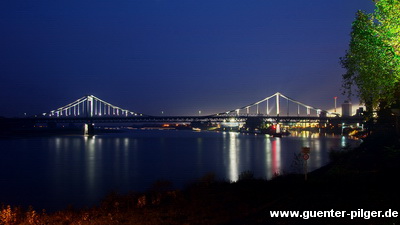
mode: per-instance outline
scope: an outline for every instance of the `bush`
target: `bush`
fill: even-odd
[[[239,174],[238,182],[253,180],[254,180],[254,173],[251,171],[244,171]]]

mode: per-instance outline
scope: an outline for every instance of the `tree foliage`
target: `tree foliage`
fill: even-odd
[[[376,1],[376,7],[374,13],[367,14],[361,11],[357,12],[355,20],[352,25],[351,40],[345,56],[341,58],[341,63],[346,72],[343,76],[343,85],[344,91],[349,97],[353,94],[352,90],[355,88],[358,96],[368,107],[377,108],[380,102],[389,105],[395,104],[400,92],[400,0],[380,0]]]

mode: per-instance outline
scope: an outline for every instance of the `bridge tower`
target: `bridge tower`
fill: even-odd
[[[87,112],[87,117],[93,117],[93,96],[88,95],[87,98],[87,107],[86,114]]]
[[[93,116],[93,103],[94,101],[93,96],[89,95],[86,96],[87,100],[86,109],[86,114],[87,118],[92,118]],[[94,133],[94,125],[90,119],[85,123],[84,123],[83,127],[83,131],[84,135],[93,135]]]
[[[276,134],[278,134],[278,136],[281,132],[281,127],[279,121],[280,123],[279,119],[280,111],[280,97],[281,95],[278,91],[276,94],[276,117],[277,115],[276,124]]]
[[[278,91],[276,94],[276,115],[278,118],[280,113],[280,109],[279,100],[280,94]]]

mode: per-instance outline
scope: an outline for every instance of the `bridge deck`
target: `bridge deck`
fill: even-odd
[[[260,115],[262,116],[151,116],[119,117],[40,117],[18,118],[12,118],[4,119],[2,120],[15,121],[22,121],[38,123],[47,123],[51,122],[62,123],[89,123],[87,122],[96,123],[178,123],[201,122],[245,122],[249,118],[259,118],[268,121],[286,123],[306,122],[315,123],[339,122],[348,123],[360,123],[364,122],[363,117],[327,117],[305,116],[266,116]]]

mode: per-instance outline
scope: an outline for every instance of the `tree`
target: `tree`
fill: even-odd
[[[361,11],[357,12],[355,20],[352,25],[351,40],[345,56],[341,58],[341,63],[346,72],[343,76],[343,83],[344,93],[350,97],[353,93],[353,88],[355,88],[358,96],[362,102],[366,104],[367,110],[371,112],[374,109],[390,106],[396,103],[400,103],[399,94],[400,96],[400,0],[377,0],[374,13],[368,14]]]

